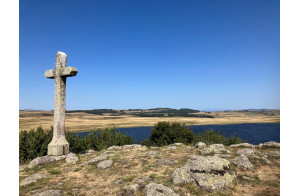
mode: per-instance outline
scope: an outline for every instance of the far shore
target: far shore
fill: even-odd
[[[195,125],[217,125],[232,124],[255,123],[280,123],[280,115],[266,115],[258,113],[246,112],[240,112],[232,111],[230,112],[212,112],[209,114],[215,117],[213,118],[182,117],[141,117],[130,115],[113,116],[107,115],[102,116],[100,115],[90,114],[82,112],[66,113],[66,131],[75,132],[84,132],[111,127],[119,128],[140,127],[151,127],[156,123],[160,121],[178,122],[183,123],[188,126]],[[32,129],[35,129],[40,126],[44,129],[50,129],[53,124],[53,111],[20,111],[19,118],[19,131],[24,130],[28,131]]]

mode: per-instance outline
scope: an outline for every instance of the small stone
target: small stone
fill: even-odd
[[[140,195],[138,194],[140,186],[137,184],[134,184],[130,185],[126,185],[124,188],[125,192],[124,190],[124,195],[127,196],[136,196]]]
[[[195,146],[195,148],[201,148],[199,149],[206,148],[207,145],[206,144],[202,142],[198,142]]]
[[[66,158],[66,163],[69,164],[76,164],[77,160],[78,162],[78,156],[77,158],[76,154],[72,153],[69,153]]]
[[[113,161],[111,160],[106,160],[99,162],[97,166],[97,168],[102,169],[107,169],[111,167],[113,163]]]
[[[38,180],[44,178],[48,177],[47,176],[43,174],[37,173],[35,174],[34,174],[26,178],[20,182],[20,186],[25,186],[37,181]]]
[[[178,196],[178,194],[174,192],[175,191],[170,188],[165,186],[164,186],[161,184],[149,183],[151,184],[146,185],[146,186],[143,192],[144,194],[144,196],[165,196],[163,195],[172,196]]]
[[[242,154],[239,156],[234,158],[232,161],[233,164],[239,167],[242,167],[246,169],[253,169],[254,166],[251,163],[247,157],[243,154]]]
[[[46,190],[48,191],[41,192],[34,195],[35,196],[61,196],[61,191],[59,190]]]
[[[124,180],[120,179],[117,180],[112,183],[115,184],[123,184],[124,182]]]
[[[155,164],[162,165],[172,165],[177,163],[179,161],[167,159],[159,159],[155,161]]]

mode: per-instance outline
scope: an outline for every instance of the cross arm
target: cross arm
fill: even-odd
[[[54,79],[56,75],[57,76],[68,77],[76,76],[78,72],[78,70],[76,68],[72,67],[67,67],[60,69],[46,70],[45,75],[46,78]]]

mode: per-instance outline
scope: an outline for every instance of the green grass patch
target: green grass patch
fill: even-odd
[[[58,175],[62,173],[61,170],[56,169],[52,169],[47,172],[54,175]]]

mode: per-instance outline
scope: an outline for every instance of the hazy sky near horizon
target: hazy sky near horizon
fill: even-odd
[[[67,65],[78,68],[78,76],[67,79],[66,109],[89,109],[106,108],[121,109],[167,107],[173,108],[214,109],[279,109],[280,105],[280,0],[202,0],[196,1],[156,0],[146,1],[141,0],[79,1],[53,0],[49,1],[31,0],[20,0],[20,4],[19,85],[19,109],[40,109],[49,110],[54,108],[54,80],[45,78],[44,73],[47,69],[54,69],[56,51],[64,51],[68,56]]]

